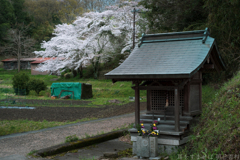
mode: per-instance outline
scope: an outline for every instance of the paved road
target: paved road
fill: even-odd
[[[85,138],[86,134],[91,135],[95,135],[98,133],[104,132],[104,133],[112,131],[112,129],[120,128],[124,125],[128,125],[129,124],[134,123],[134,113],[130,114],[97,120],[90,121],[73,124],[57,127],[50,128],[37,131],[23,133],[5,136],[0,136],[0,160],[10,160],[14,159],[19,160],[26,160],[26,154],[33,150],[37,150],[55,145],[59,144],[64,142],[66,137],[72,135],[76,134],[80,138]]]

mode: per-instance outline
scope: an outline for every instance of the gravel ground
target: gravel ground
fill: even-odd
[[[26,134],[24,135],[7,138],[0,139],[0,160],[2,156],[3,157],[16,154],[22,155],[26,155],[28,153],[33,150],[37,150],[55,145],[59,144],[64,142],[66,137],[72,135],[76,134],[76,136],[84,138],[86,134],[91,135],[96,135],[97,133],[106,132],[104,133],[109,132],[118,127],[119,128],[124,125],[134,123],[134,114],[130,115],[117,117],[87,122],[83,122],[73,126],[60,128],[36,133]],[[146,103],[142,103],[141,106],[142,109],[145,109]],[[131,107],[129,106],[131,108],[135,108],[134,107],[133,103],[131,103]],[[125,113],[119,111],[122,109],[120,109],[117,114],[119,116],[119,112],[125,114]],[[108,117],[113,115],[112,114],[108,114]],[[117,106],[119,107],[121,108],[121,106]],[[124,111],[124,106],[123,109]],[[126,110],[129,111],[131,110]]]

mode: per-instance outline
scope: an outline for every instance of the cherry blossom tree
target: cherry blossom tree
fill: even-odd
[[[41,47],[45,50],[41,51],[35,51],[34,53],[39,57],[54,57],[38,67],[38,70],[43,71],[49,70],[54,71],[60,72],[66,69],[71,69],[76,70],[90,62],[94,68],[94,77],[97,78],[99,64],[105,61],[109,56],[113,56],[119,49],[121,54],[131,49],[132,45],[133,25],[133,16],[132,12],[133,8],[144,10],[143,6],[138,6],[136,2],[123,2],[116,5],[107,7],[106,10],[100,13],[98,12],[90,12],[83,14],[83,16],[79,17],[71,24],[63,24],[57,25],[54,31],[55,36],[48,42],[44,41]],[[139,34],[144,33],[147,27],[141,27],[141,25],[146,25],[147,21],[138,14],[136,17],[136,35],[141,35]]]

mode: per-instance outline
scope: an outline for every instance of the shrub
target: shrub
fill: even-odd
[[[88,66],[84,69],[83,70],[83,78],[93,78],[94,70],[93,66],[92,65],[92,64]]]
[[[28,83],[27,82],[28,85],[28,87],[30,90],[34,90],[39,96],[39,92],[46,89],[47,85],[45,84],[43,80],[33,78],[31,79],[30,79]]]
[[[69,79],[73,77],[73,74],[71,72],[67,72],[69,73],[64,74],[65,79]]]
[[[43,90],[39,92],[39,96],[44,96],[45,94],[45,90]]]
[[[43,90],[39,92],[39,96],[50,97],[51,95],[51,90],[49,89],[45,90]]]
[[[16,94],[24,95],[27,94],[28,96],[29,92],[29,89],[27,84],[29,80],[29,76],[25,73],[20,72],[20,73],[15,74],[12,79],[12,83],[14,90]]]
[[[51,89],[47,89],[45,92],[44,96],[46,97],[50,97],[51,95]]]
[[[69,72],[71,72],[71,70],[69,69],[67,69],[62,72],[61,73],[61,78],[62,78],[66,77],[64,75]]]
[[[36,91],[32,90],[30,90],[29,95],[32,96],[37,96],[37,95]]]

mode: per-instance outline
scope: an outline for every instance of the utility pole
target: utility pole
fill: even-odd
[[[133,50],[135,47],[135,19],[136,9],[134,7],[133,14]]]
[[[136,12],[139,13],[144,13],[146,12],[142,12],[138,10],[137,11],[134,7],[134,10],[130,12],[133,12],[133,50],[135,47],[135,20]]]

